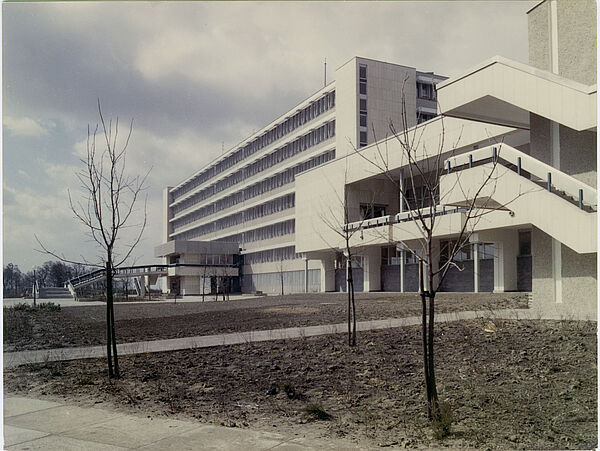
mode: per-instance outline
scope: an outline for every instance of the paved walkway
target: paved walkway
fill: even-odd
[[[162,451],[203,450],[247,450],[302,451],[312,449],[360,449],[353,443],[338,439],[325,441],[299,435],[291,436],[248,429],[230,428],[158,417],[140,417],[98,408],[87,408],[22,397],[5,397],[4,402],[4,449],[10,450],[113,451],[137,449]]]
[[[117,345],[119,355],[125,355],[230,345],[275,340],[316,336],[330,334],[343,333],[347,331],[347,323],[253,331],[214,335],[198,336],[170,339],[125,343]],[[13,352],[3,354],[3,368],[9,368],[23,364],[91,358],[100,358],[106,356],[106,346],[93,346],[91,347],[69,348]],[[436,314],[436,323],[479,318],[525,319],[540,319],[539,313],[526,309],[468,311]],[[421,316],[407,317],[357,322],[357,330],[361,331],[401,327],[421,324]]]

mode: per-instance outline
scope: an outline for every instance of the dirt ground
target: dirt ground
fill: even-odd
[[[347,299],[344,293],[307,294],[306,295],[272,296],[243,300],[213,302],[177,303],[115,304],[116,337],[118,343],[266,329],[340,323],[345,321],[347,313]],[[100,345],[105,344],[105,322],[106,308],[103,303],[96,306],[66,307],[56,311],[41,310],[33,312],[4,308],[4,352],[10,351]],[[421,310],[420,299],[415,293],[357,293],[357,317],[359,321],[419,315]],[[527,294],[521,293],[440,293],[436,298],[436,311],[440,313],[463,310],[494,310],[508,308],[527,308]]]
[[[242,428],[248,427],[316,437],[346,437],[368,448],[380,446],[404,448],[449,447],[487,449],[594,449],[597,445],[597,371],[596,322],[501,320],[472,320],[437,325],[436,362],[439,398],[451,406],[453,421],[450,436],[439,440],[426,420],[419,326],[359,333],[359,347],[348,348],[344,334],[191,350],[120,357],[123,379],[110,382],[106,376],[104,359],[25,365],[4,374],[4,389],[8,392],[50,399],[75,401],[85,405],[112,406],[117,409],[146,416],[165,415]],[[307,407],[316,405],[332,416],[330,420],[318,420],[306,412]]]

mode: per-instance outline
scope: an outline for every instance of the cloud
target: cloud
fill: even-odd
[[[27,117],[15,117],[7,115],[3,117],[3,126],[11,133],[16,136],[38,137],[47,135],[49,133],[47,129],[39,123],[32,119]]]

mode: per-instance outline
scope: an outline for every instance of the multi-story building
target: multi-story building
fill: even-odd
[[[440,216],[433,236],[439,264],[444,258],[445,250],[459,235],[468,216],[458,207],[470,204],[488,173],[494,176],[479,195],[490,208],[486,214],[466,225],[472,233],[471,242],[457,258],[457,267],[450,271],[440,288],[450,291],[532,291],[534,306],[563,315],[596,316],[597,293],[596,48],[596,2],[585,0],[575,2],[544,0],[528,12],[530,65],[495,56],[460,75],[436,85],[441,116],[409,130],[406,137],[416,137],[412,150],[417,161],[430,161],[439,148],[441,157],[433,168],[439,175],[440,190],[435,214]],[[345,193],[348,228],[360,230],[351,237],[355,255],[359,255],[354,284],[365,290],[415,291],[417,287],[416,255],[420,252],[419,227],[408,220],[412,199],[402,199],[397,188],[410,174],[405,148],[399,139],[391,138],[366,147],[360,154],[353,154],[301,175],[296,181],[296,250],[321,263],[321,290],[345,289],[343,261],[329,250],[331,241],[341,251],[345,245],[319,217],[320,213],[338,205],[339,193]],[[389,210],[383,216],[364,222],[361,210],[373,203]],[[422,182],[412,179],[416,186],[405,189],[407,197],[418,198]],[[315,189],[316,183],[326,177],[330,182]],[[339,206],[336,217],[344,217]]]
[[[282,283],[286,292],[303,291],[307,283],[310,290],[320,290],[317,262],[308,262],[295,250],[295,179],[297,175],[366,146],[389,134],[389,122],[403,123],[402,112],[406,112],[404,123],[410,127],[436,116],[436,96],[434,85],[446,78],[431,73],[419,72],[415,68],[355,57],[336,70],[335,80],[179,184],[164,190],[164,243],[193,241],[237,243],[241,254],[240,279],[242,291],[280,292]],[[201,286],[210,287],[209,283],[199,282],[207,274],[202,266],[194,270],[190,268],[174,270],[162,288],[182,294],[197,294]],[[195,243],[188,244],[184,253],[182,243],[156,248],[156,255],[167,259],[167,263],[204,264],[206,256]],[[225,258],[211,253],[208,260],[217,262]],[[207,277],[218,278],[218,271],[212,268]],[[231,282],[235,284],[235,276],[229,274]]]
[[[334,82],[181,184],[165,191],[165,239],[238,242],[242,255],[241,290],[279,292],[282,282],[286,291],[337,291],[346,289],[345,244],[339,230],[356,230],[350,243],[356,256],[355,290],[416,291],[419,229],[408,220],[422,197],[422,182],[411,176],[411,186],[401,193],[398,189],[410,175],[405,140],[410,138],[414,157],[439,175],[439,194],[429,201],[439,219],[433,237],[439,263],[468,220],[461,206],[472,200],[486,175],[493,171],[493,181],[478,194],[494,207],[476,221],[469,222],[470,242],[455,259],[458,267],[450,271],[440,289],[450,291],[532,291],[534,306],[563,315],[596,316],[597,308],[596,11],[595,1],[544,0],[528,11],[530,60],[528,65],[496,56],[449,80],[404,67],[355,57],[337,70]],[[182,292],[195,291],[193,279],[178,278]],[[406,130],[401,136],[390,136],[390,120],[397,131]]]

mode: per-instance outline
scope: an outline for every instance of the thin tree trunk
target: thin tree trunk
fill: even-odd
[[[114,302],[113,281],[112,266],[107,265],[107,307],[109,311],[110,328],[112,351],[113,362],[114,370],[114,377],[119,378],[120,376],[119,371],[117,350],[116,343],[116,338],[114,316]]]
[[[427,319],[427,306],[424,288],[423,265],[423,261],[419,259],[419,290],[421,295],[422,305],[422,334],[423,354],[424,370],[427,399],[428,418],[432,419],[431,410],[431,392],[430,377],[428,353]]]
[[[348,260],[347,265],[348,276],[347,274],[347,281],[348,303],[348,342],[349,346],[352,346],[352,331],[351,327],[352,317],[352,297],[353,285],[352,270],[351,259],[349,256]]]
[[[429,334],[428,341],[429,375],[429,379],[431,390],[431,409],[433,418],[437,419],[439,415],[439,407],[436,383],[434,361],[434,316],[435,312],[434,295],[432,292],[429,299]]]
[[[352,314],[353,320],[352,341],[352,346],[356,346],[356,340],[357,342],[356,333],[356,315],[355,300],[355,296],[353,280],[352,278],[352,297],[351,295],[352,301]]]
[[[111,379],[114,375],[113,371],[112,358],[111,341],[112,337],[111,326],[111,317],[110,306],[112,295],[112,277],[111,266],[110,261],[107,261],[106,266],[106,323],[107,345],[108,372]]]

